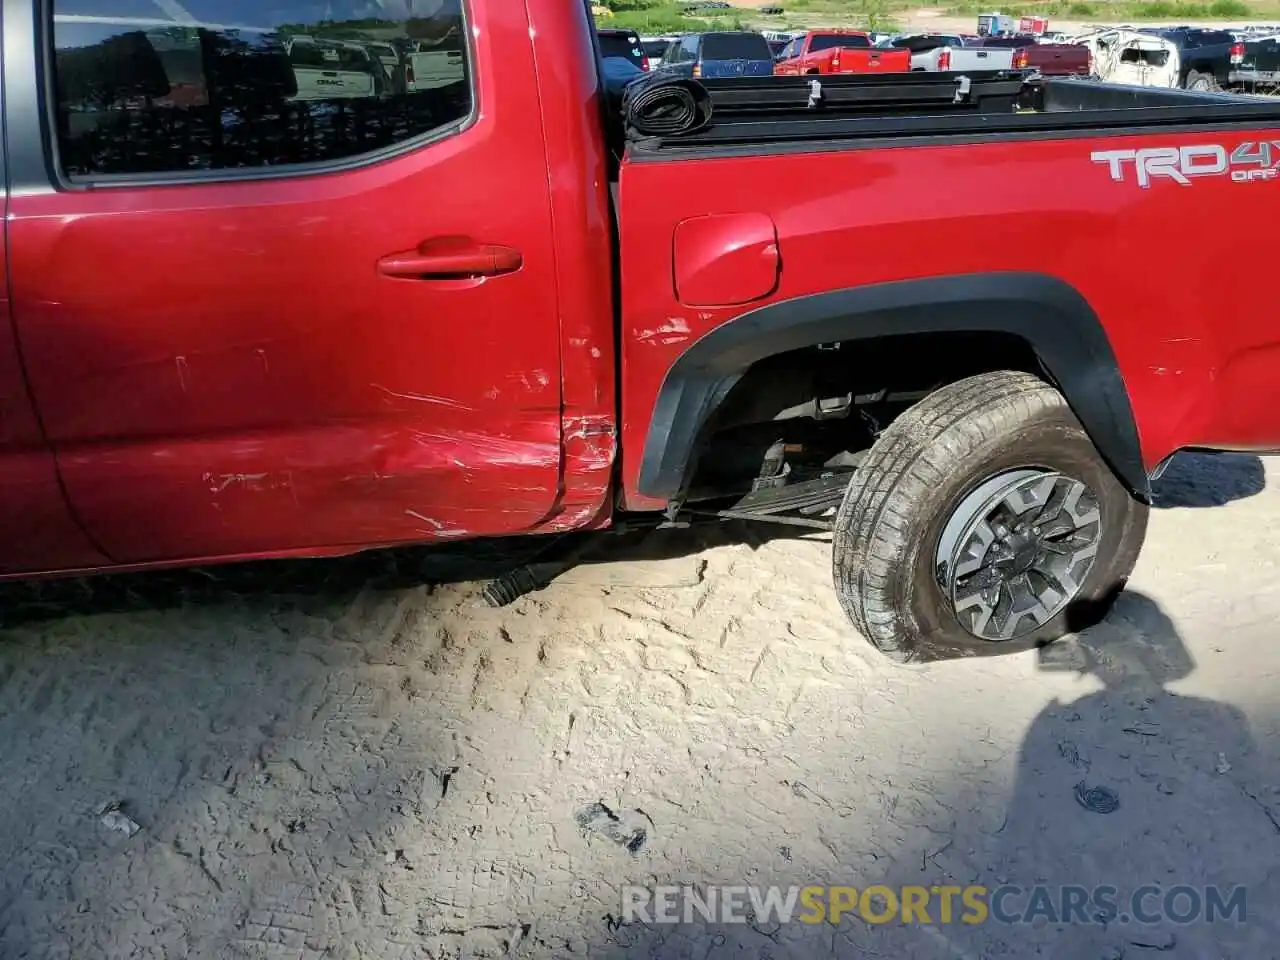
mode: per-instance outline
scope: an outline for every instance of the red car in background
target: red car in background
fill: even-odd
[[[825,74],[887,73],[909,71],[911,59],[909,51],[874,48],[867,32],[830,30],[809,32],[792,40],[778,55],[774,70],[775,75],[786,76]]]
[[[1015,49],[1013,69],[1035,69],[1045,76],[1073,76],[1086,77],[1092,75],[1092,58],[1088,47],[1073,44],[1039,43],[1034,36],[1002,36],[982,38],[968,45],[982,48]]]

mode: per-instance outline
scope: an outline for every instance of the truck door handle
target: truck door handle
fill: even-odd
[[[439,240],[426,241],[415,250],[388,255],[378,261],[378,272],[390,277],[406,279],[466,279],[498,276],[519,270],[524,262],[519,250],[497,244],[481,244],[462,238],[444,238]]]

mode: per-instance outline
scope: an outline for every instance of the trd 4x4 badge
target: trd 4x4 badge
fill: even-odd
[[[1280,141],[1247,141],[1230,150],[1221,144],[1208,144],[1178,147],[1101,151],[1090,153],[1094,163],[1107,164],[1112,181],[1125,182],[1127,171],[1132,170],[1139,188],[1149,188],[1155,178],[1166,177],[1184,186],[1190,186],[1193,178],[1209,176],[1229,176],[1232,181],[1243,182],[1274,180],[1280,177]]]

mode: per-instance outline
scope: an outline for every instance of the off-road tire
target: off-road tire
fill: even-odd
[[[967,378],[937,390],[897,418],[881,434],[857,470],[845,494],[835,522],[833,569],[835,587],[842,607],[862,636],[886,656],[905,663],[1009,652],[1042,645],[1100,620],[1123,588],[1140,552],[1147,528],[1148,506],[1133,497],[1108,467],[1059,392],[1029,373],[1002,371]],[[1032,633],[1006,643],[980,639],[963,628],[938,580],[934,556],[945,524],[965,496],[994,475],[1031,465],[1052,470],[1082,481],[1095,493],[1101,516],[1097,556],[1074,601]]]
[[[1186,76],[1185,86],[1186,90],[1200,90],[1204,92],[1219,92],[1221,88],[1215,76],[1211,73],[1201,73],[1195,70],[1190,70]],[[1199,86],[1202,82],[1204,86]]]

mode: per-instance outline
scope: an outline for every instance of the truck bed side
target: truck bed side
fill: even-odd
[[[1017,49],[1013,66],[1019,68],[1026,66],[1034,67],[1046,76],[1089,76],[1091,68],[1091,57],[1088,49],[1082,46],[1067,44],[1039,44],[1033,43]]]
[[[986,37],[973,45],[985,49],[1014,49],[1013,68],[1020,69],[1031,67],[1037,69],[1043,76],[1087,76],[1091,74],[1092,60],[1089,48],[1081,45],[1065,43],[1037,43],[1033,37]]]
[[[1013,66],[1014,51],[1005,49],[989,49],[967,47],[963,48],[950,48],[950,70],[990,70],[1009,69]]]
[[[903,72],[910,69],[911,59],[909,51],[845,48],[835,48],[814,53],[809,60],[807,72],[825,74],[889,73]]]
[[[1280,384],[1268,373],[1280,359],[1280,333],[1265,312],[1231,313],[1229,291],[1250,285],[1266,268],[1266,249],[1197,244],[1197,257],[1183,261],[1177,284],[1151,267],[1162,251],[1196,240],[1186,229],[1243,204],[1280,214],[1274,167],[1280,152],[1271,142],[1275,122],[1220,94],[1200,105],[1193,94],[1050,80],[1065,91],[1061,117],[1010,118],[1005,133],[986,132],[990,114],[967,121],[922,117],[838,141],[632,150],[621,174],[622,321],[625,500],[631,507],[656,508],[673,495],[707,414],[754,361],[774,353],[865,336],[969,327],[1004,331],[1029,343],[1127,483],[1142,489],[1146,472],[1179,447],[1280,448],[1273,408],[1280,403]],[[1137,101],[1145,95],[1152,107],[1126,124],[1103,108],[1115,130],[1084,127],[1090,97]],[[1144,128],[1141,117],[1164,108],[1181,110],[1182,124]]]

